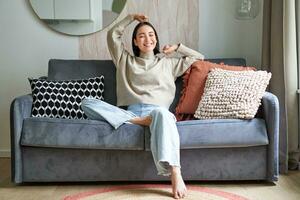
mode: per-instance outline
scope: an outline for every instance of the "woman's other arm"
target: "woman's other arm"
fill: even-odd
[[[166,54],[170,54],[176,51],[177,52],[183,55],[181,58],[171,58],[173,70],[173,73],[174,77],[177,77],[182,75],[191,65],[191,64],[197,60],[202,60],[204,59],[204,55],[192,49],[191,49],[180,43],[181,44],[171,45],[167,45],[163,48],[162,52]]]

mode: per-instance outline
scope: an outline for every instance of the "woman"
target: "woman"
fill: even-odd
[[[149,126],[151,134],[151,149],[156,167],[159,175],[171,176],[172,185],[174,198],[185,198],[187,191],[181,175],[179,151],[179,136],[176,125],[176,120],[173,114],[167,111],[174,98],[176,86],[174,82],[178,76],[181,76],[196,59],[203,59],[203,55],[180,44],[168,45],[164,46],[162,51],[163,55],[159,57],[159,43],[156,31],[152,25],[148,22],[147,16],[140,14],[133,14],[126,17],[109,30],[107,37],[108,47],[113,61],[117,69],[117,106],[128,106],[127,111],[95,99],[85,99],[82,103],[82,108],[88,117],[92,119],[99,119],[103,118],[116,128],[125,123],[132,123],[147,126]],[[124,48],[122,41],[122,36],[126,27],[135,20],[141,22],[134,28],[132,39],[133,56]],[[184,55],[182,58],[170,58],[166,56],[176,51]]]

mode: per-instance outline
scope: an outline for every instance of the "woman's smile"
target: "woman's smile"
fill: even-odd
[[[150,26],[146,25],[143,26],[139,28],[135,39],[134,40],[135,45],[139,48],[141,52],[146,53],[152,51],[153,51],[156,46],[157,42],[156,36],[154,31]]]

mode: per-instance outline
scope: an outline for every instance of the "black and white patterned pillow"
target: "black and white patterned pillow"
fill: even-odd
[[[81,103],[84,98],[88,97],[92,97],[97,99],[104,100],[103,96],[104,90],[104,76],[103,76],[79,80],[53,81],[46,80],[40,79],[29,79],[32,91],[33,100],[32,111],[32,117],[46,117],[55,118],[78,119],[86,119],[87,117],[81,108]]]

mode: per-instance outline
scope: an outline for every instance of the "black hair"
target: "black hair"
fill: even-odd
[[[151,23],[147,22],[140,22],[139,25],[138,23],[134,29],[132,36],[132,46],[133,52],[135,56],[139,56],[140,54],[140,49],[135,45],[134,40],[136,38],[138,29],[143,26],[146,25],[151,27],[154,31],[156,38],[157,42],[155,48],[153,49],[154,55],[158,54],[160,52],[159,49],[159,41],[157,33],[155,29]]]

